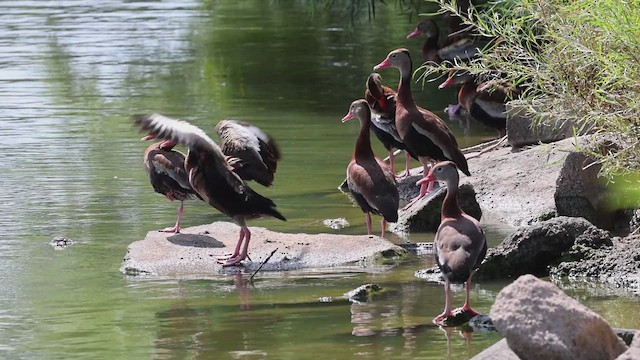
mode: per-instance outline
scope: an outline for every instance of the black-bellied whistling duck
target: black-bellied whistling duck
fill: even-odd
[[[439,88],[447,88],[453,86],[461,86],[458,95],[458,106],[467,111],[471,117],[487,126],[497,130],[499,137],[504,137],[506,129],[506,102],[519,95],[519,90],[507,85],[502,85],[492,86],[492,84],[487,82],[478,83],[475,77],[467,72],[459,73],[453,70],[449,74],[447,80],[440,85]],[[456,112],[455,107],[449,111]]]
[[[280,151],[274,139],[259,128],[247,122],[235,120],[222,120],[217,124],[215,128],[220,138],[220,147],[228,162],[233,165],[235,173],[245,180],[253,180],[265,186],[271,186],[274,180],[274,175],[277,168],[277,163],[280,158]]]
[[[466,298],[464,305],[460,310],[474,316],[478,314],[470,305],[470,297],[471,279],[474,269],[478,267],[486,255],[487,245],[484,233],[477,220],[463,212],[459,205],[458,194],[459,175],[455,163],[446,161],[434,165],[427,176],[418,182],[442,181],[446,184],[447,193],[443,202],[441,210],[441,222],[436,233],[434,242],[435,256],[436,261],[445,279],[445,305],[443,313],[434,318],[433,322],[438,325],[442,325],[445,320],[452,315],[450,300],[450,283],[465,283]]]
[[[157,114],[135,116],[134,121],[141,129],[148,132],[148,136],[163,139],[170,143],[178,143],[189,147],[184,166],[191,186],[201,198],[222,213],[232,218],[234,222],[240,226],[239,238],[233,254],[229,258],[218,260],[225,266],[236,265],[247,257],[248,245],[252,235],[246,224],[247,220],[263,217],[274,217],[285,221],[285,217],[276,210],[273,201],[255,192],[237,174],[232,171],[233,167],[227,161],[219,146],[209,138],[203,130],[187,122],[173,119]]]
[[[184,200],[196,198],[201,198],[193,189],[189,183],[188,177],[184,167],[185,159],[185,155],[177,150],[173,150],[175,143],[164,141],[150,145],[145,151],[143,156],[145,169],[148,175],[151,185],[156,192],[166,196],[170,201],[179,200],[180,204],[178,211],[175,227],[160,229],[160,232],[179,233],[184,207]],[[150,140],[151,138],[144,137],[143,140]]]
[[[395,67],[399,70],[401,75],[396,98],[396,127],[401,138],[407,148],[417,155],[423,166],[423,173],[426,177],[429,166],[433,160],[437,161],[452,160],[464,174],[470,175],[466,158],[459,149],[456,139],[447,126],[437,115],[416,105],[412,93],[410,84],[412,71],[412,63],[408,49],[401,48],[390,52],[384,61],[374,67],[375,70],[391,67]],[[408,206],[423,196],[432,189],[433,183],[421,185],[420,194]]]
[[[360,121],[361,127],[356,143],[352,159],[347,168],[347,183],[351,193],[362,210],[365,214],[368,235],[372,234],[371,223],[371,213],[382,215],[381,226],[381,237],[385,237],[386,226],[387,222],[396,222],[398,218],[399,195],[394,175],[385,162],[375,156],[371,147],[370,137],[371,119],[370,109],[365,99],[355,100],[350,106],[349,111],[343,118],[341,122],[346,122],[355,117]]]
[[[396,128],[395,121],[395,102],[396,92],[392,89],[382,84],[381,76],[375,72],[369,75],[366,83],[365,98],[371,110],[371,120],[373,125],[371,129],[387,150],[389,154],[389,161],[391,170],[395,175],[395,168],[393,148],[404,150],[405,154],[405,175],[407,178],[410,174],[410,161],[411,157],[418,159],[417,156],[409,151],[401,140]]]
[[[479,55],[479,50],[485,46],[487,42],[480,42],[475,40],[460,30],[454,33],[450,34],[440,43],[439,39],[440,35],[440,29],[434,20],[430,19],[422,19],[416,26],[407,36],[408,39],[424,35],[426,38],[421,51],[423,61],[440,63],[442,61],[447,61],[454,62],[456,59],[463,60],[473,59]]]

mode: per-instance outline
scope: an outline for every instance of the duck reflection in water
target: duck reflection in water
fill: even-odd
[[[238,295],[241,310],[251,310],[251,296],[250,298],[251,291],[249,287],[251,283],[249,278],[245,279],[241,271],[237,271],[234,275],[234,288]]]
[[[452,345],[451,343],[453,334],[457,332],[459,336],[465,340],[467,349],[467,354],[470,354],[471,350],[470,344],[472,336],[472,332],[452,327],[442,327],[441,325],[440,329],[444,334],[446,339],[447,353],[447,358],[450,359],[452,354]]]

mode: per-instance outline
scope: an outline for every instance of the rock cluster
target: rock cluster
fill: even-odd
[[[598,359],[637,359],[640,354],[640,332],[612,329],[600,316],[565,294],[553,284],[543,281],[531,275],[523,275],[499,293],[491,310],[491,319],[496,328],[505,338],[474,357],[473,360],[497,359],[543,359],[547,360]]]
[[[539,279],[532,275],[524,275],[500,291],[492,308],[490,314],[494,324],[500,333],[505,337],[510,348],[522,359],[613,359],[627,350],[627,346],[616,334],[604,319],[564,293],[554,285]]]
[[[476,274],[475,278],[497,278],[514,277],[528,273],[539,275],[547,275],[549,265],[557,265],[565,252],[571,249],[575,243],[611,243],[609,232],[597,228],[583,218],[558,217],[529,226],[520,228],[503,240],[501,244],[496,247],[489,249],[485,260]]]

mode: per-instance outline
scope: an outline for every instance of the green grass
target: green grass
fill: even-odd
[[[482,57],[467,64],[427,64],[416,71],[425,80],[451,67],[470,71],[485,80],[505,79],[523,88],[525,94],[515,103],[525,107],[534,121],[551,120],[574,120],[577,126],[576,133],[587,128],[596,137],[606,134],[620,145],[616,148],[580,149],[595,157],[602,166],[600,175],[612,182],[621,176],[640,172],[640,1],[604,0],[600,1],[586,0],[563,1],[559,0],[497,0],[470,9],[464,21],[475,33],[496,39],[482,53]],[[455,2],[448,0],[427,0],[440,6],[441,10],[457,13]]]

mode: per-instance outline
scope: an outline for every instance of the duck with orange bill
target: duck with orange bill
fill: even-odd
[[[385,237],[387,222],[398,222],[399,195],[394,175],[387,164],[373,153],[370,140],[371,116],[370,109],[365,99],[353,101],[348,112],[342,119],[343,123],[356,117],[360,122],[360,130],[356,142],[352,158],[347,167],[347,184],[350,191],[357,203],[365,214],[365,219],[368,235],[372,235],[371,214],[377,214],[382,216],[381,225],[381,237]]]
[[[410,161],[412,157],[417,160],[419,158],[409,150],[407,148],[400,138],[395,125],[395,103],[396,92],[392,89],[382,84],[382,80],[379,74],[374,72],[369,75],[366,83],[365,98],[371,110],[372,131],[388,151],[391,170],[395,175],[395,160],[394,149],[404,150],[405,156],[405,168],[404,177],[410,176]]]
[[[416,105],[411,88],[412,62],[408,49],[401,48],[391,51],[383,61],[374,67],[374,71],[391,67],[397,68],[401,73],[396,100],[395,124],[399,135],[406,147],[416,155],[423,166],[423,175],[427,174],[432,162],[448,160],[453,161],[464,174],[470,175],[466,159],[460,149],[454,136],[443,120],[430,111]],[[432,183],[427,184],[423,183],[418,196],[409,203],[407,208],[426,195],[426,193],[432,190]]]

